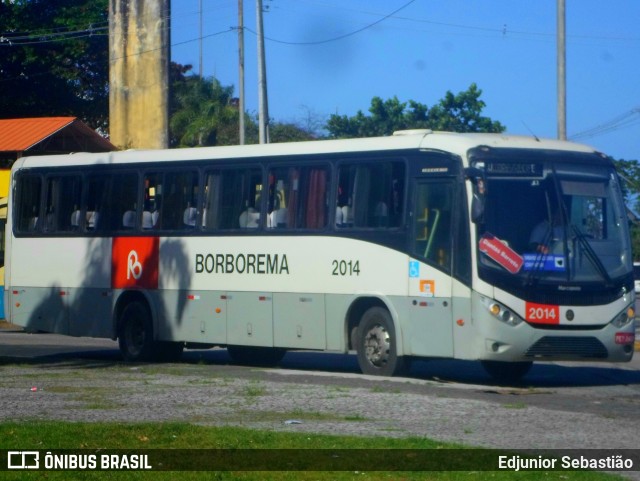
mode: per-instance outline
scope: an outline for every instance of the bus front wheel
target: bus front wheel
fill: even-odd
[[[370,307],[363,315],[359,323],[356,336],[356,349],[358,362],[362,372],[369,375],[392,376],[405,370],[405,359],[397,354],[397,346],[396,335],[391,316],[387,309],[380,307]]]
[[[151,316],[146,305],[138,301],[134,301],[126,305],[121,314],[119,322],[118,337],[120,351],[124,359],[131,362],[142,362],[151,360],[153,355],[154,347]]]

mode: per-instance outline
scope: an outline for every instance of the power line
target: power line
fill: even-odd
[[[85,29],[60,32],[52,32],[13,36],[4,34],[0,38],[0,46],[19,46],[30,45],[45,44],[95,36],[101,36],[108,35],[109,26],[99,27],[91,26]],[[101,32],[107,31],[106,34]]]
[[[25,74],[24,76],[20,76],[9,78],[0,78],[0,83],[12,81],[20,79],[25,77],[36,77],[46,75],[52,71],[50,70],[42,72]],[[118,60],[122,58],[126,58],[138,56],[147,53],[159,50],[164,47],[156,47],[158,48],[150,49],[146,50],[126,55],[126,56],[110,59],[110,61]],[[203,36],[202,39],[213,37],[227,33],[233,32],[235,29],[231,28],[226,30],[217,32]],[[169,47],[173,47],[195,42],[199,41],[200,37],[179,42],[173,43]]]
[[[498,26],[485,26],[436,21],[423,18],[410,17],[404,16],[398,16],[393,13],[386,17],[408,22],[431,25],[464,30],[473,30],[483,32],[500,34],[501,36],[516,35],[520,35],[538,37],[544,37],[555,40],[556,32],[550,32],[531,31],[512,29],[506,23],[502,23]],[[617,41],[630,41],[635,42],[640,41],[640,37],[609,36],[603,35],[587,35],[571,34],[566,37],[573,40],[594,40]],[[324,7],[373,16],[379,16],[380,14],[375,12],[347,7],[343,4],[337,5],[330,3],[305,1],[307,4],[312,3]],[[282,7],[276,7],[282,10],[286,9]],[[296,0],[297,3],[303,0]]]
[[[570,140],[574,140],[590,138],[617,130],[637,125],[640,125],[640,107],[636,107],[608,121],[591,128],[570,136]]]
[[[288,45],[318,45],[338,41],[353,36],[377,25],[390,18],[416,1],[417,0],[411,0],[397,9],[374,22],[369,24],[354,31],[331,38],[317,41],[301,42],[286,41],[264,36],[264,38],[273,42]],[[256,35],[258,34],[249,28],[245,27],[246,30]]]

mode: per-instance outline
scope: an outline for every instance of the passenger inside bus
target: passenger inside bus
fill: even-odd
[[[548,215],[534,227],[531,233],[529,243],[531,249],[539,253],[546,254],[555,250],[558,246],[562,249],[565,228],[564,230],[561,212],[560,208],[555,208],[550,220]]]
[[[239,218],[239,226],[242,228],[257,228],[259,225],[260,212],[258,212],[254,207],[249,207],[243,212],[242,212]]]
[[[122,222],[122,226],[125,228],[134,228],[135,226],[135,210],[127,210],[123,215]]]
[[[194,206],[193,208],[189,202],[183,214],[183,224],[188,228],[195,228],[197,219],[197,210]]]

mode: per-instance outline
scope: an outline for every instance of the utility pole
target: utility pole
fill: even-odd
[[[259,144],[269,143],[269,119],[268,110],[267,87],[264,41],[263,22],[263,13],[262,0],[256,0],[257,37],[258,47],[258,71],[259,103]]]
[[[239,104],[238,108],[239,114],[239,145],[245,145],[245,120],[244,116],[245,110],[245,97],[244,74],[244,28],[243,5],[244,0],[238,0],[238,34],[239,56]]]
[[[557,92],[557,106],[558,128],[558,138],[561,140],[567,140],[566,127],[566,27],[565,0],[557,0]]]
[[[202,0],[199,0],[199,76],[201,81],[203,78],[203,13]]]

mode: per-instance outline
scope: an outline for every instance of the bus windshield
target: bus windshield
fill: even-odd
[[[485,187],[483,219],[478,224],[479,273],[494,280],[496,275],[508,284],[508,278],[517,279],[519,286],[540,284],[574,286],[599,284],[613,288],[616,280],[626,278],[631,270],[631,255],[625,209],[620,192],[617,176],[612,166],[602,164],[565,162],[543,162],[520,164],[485,162]]]

